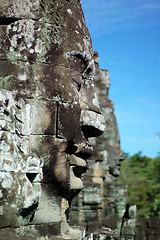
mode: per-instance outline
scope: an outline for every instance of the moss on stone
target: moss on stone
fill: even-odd
[[[6,89],[10,88],[9,89],[15,85],[17,81],[15,76],[13,75],[9,75],[7,76],[6,76],[0,79],[0,87],[3,88],[8,88]]]

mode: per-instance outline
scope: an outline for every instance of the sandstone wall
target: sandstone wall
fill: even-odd
[[[70,229],[67,223],[65,213],[72,199],[83,187],[81,176],[88,168],[87,159],[92,153],[92,148],[87,138],[101,135],[104,130],[104,119],[100,111],[94,87],[94,66],[92,45],[89,33],[85,23],[80,0],[1,0],[0,5],[0,161],[0,196],[1,200],[0,211],[0,225],[2,234],[7,231],[21,235],[25,235],[30,238],[35,236],[40,237],[43,232],[43,236],[58,235],[64,238],[81,238],[83,231]]]
[[[154,239],[159,240],[160,238],[160,219],[153,219],[149,218],[151,219],[139,218],[139,217],[137,218],[135,239],[138,240],[156,240]]]
[[[109,99],[109,91],[110,81],[108,71],[99,69],[98,54],[93,52],[90,36],[86,26],[80,0],[0,0],[0,7],[0,201],[0,239],[35,239],[39,240],[46,239],[58,240],[63,239],[81,240],[94,239],[134,239],[135,217],[136,207],[126,205],[127,193],[127,186],[117,183],[116,178],[119,174],[120,162],[124,159],[120,147],[120,142],[113,104]],[[136,231],[136,239],[153,239],[154,234],[158,238],[159,230],[156,222],[148,220],[138,220]],[[67,212],[69,204],[73,204],[71,210]],[[67,217],[69,221],[74,227],[68,226]],[[72,202],[72,200],[82,189],[82,191]],[[81,177],[89,167],[87,174]],[[95,82],[97,94],[95,92],[94,82]],[[146,231],[150,238],[146,238]],[[100,108],[98,102],[97,95],[100,102]]]

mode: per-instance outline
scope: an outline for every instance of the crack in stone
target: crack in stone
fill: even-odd
[[[9,25],[19,20],[22,20],[18,18],[0,18],[0,25]]]
[[[22,123],[24,122],[15,115],[15,119],[19,122]]]
[[[52,63],[41,61],[36,60],[32,60],[33,63],[39,63],[51,66],[63,67],[68,69],[75,70],[75,68],[72,68],[67,66],[63,64],[58,64]],[[13,65],[15,61],[16,65],[18,63],[27,63],[28,62],[28,58],[25,62],[25,60],[19,60],[16,59],[12,60]],[[2,58],[1,60],[0,58],[0,62],[4,62],[2,61],[6,62],[4,61],[8,62],[8,59],[6,58]]]

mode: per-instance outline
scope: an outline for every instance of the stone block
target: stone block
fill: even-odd
[[[11,17],[16,18],[36,18],[36,14],[38,9],[40,10],[40,5],[39,1],[33,0],[34,1],[25,0],[22,2],[23,1],[19,1],[19,4],[16,5],[14,1],[14,0],[9,1],[9,0],[4,1],[4,0],[1,1],[0,17],[3,18],[7,18]]]
[[[106,203],[104,206],[104,200],[103,203],[103,216],[106,217],[106,216],[111,217],[116,216],[115,207],[114,201],[113,203],[107,203],[107,199],[106,198]]]
[[[160,219],[156,218],[149,218],[151,219],[146,219],[148,227],[151,228],[156,228],[160,229]]]
[[[84,195],[84,205],[97,205],[102,203],[101,193],[100,195],[100,193],[90,192],[85,192]]]
[[[88,231],[93,232],[97,231],[98,230],[103,226],[101,222],[99,221],[89,221],[87,225],[88,227]]]
[[[156,236],[160,236],[160,227],[159,229],[157,228],[147,228],[146,234],[148,235],[152,235],[156,237]]]
[[[23,105],[21,110],[17,111],[17,113],[15,116],[16,120],[15,124],[16,128],[20,135],[54,135],[56,134],[56,130],[57,110],[57,103],[54,101],[38,100],[30,99],[26,99],[26,100]]]
[[[122,235],[120,239],[123,240],[135,240],[135,237],[134,236],[130,236],[124,235],[125,236]],[[140,239],[139,238],[139,240],[140,240]]]
[[[59,19],[57,23],[57,16],[56,11],[53,10],[52,14],[48,14],[47,23],[43,17],[42,16],[42,21],[35,21],[31,18],[17,19],[10,24],[5,24],[5,20],[0,30],[3,37],[1,41],[1,45],[0,56],[3,59],[7,59],[11,61],[26,61],[43,62],[60,65],[62,62],[64,66],[66,66],[71,68],[75,65],[74,60],[77,59],[77,69],[79,72],[83,72],[85,68],[84,64],[81,59],[76,52],[80,52],[83,56],[83,51],[87,50],[87,54],[91,56],[92,52],[92,47],[89,51],[89,46],[85,47],[84,41],[88,42],[91,48],[91,45],[87,38],[89,38],[88,31],[83,30],[81,27],[81,31],[85,31],[87,33],[85,35],[75,30],[68,28],[66,32],[66,23],[63,18],[58,17]],[[69,3],[70,7],[73,9],[74,4]],[[54,5],[57,3],[51,3],[51,0],[49,4]],[[82,23],[82,17],[79,21],[79,23]],[[71,44],[70,38],[74,39]],[[71,15],[67,12],[68,16],[73,16],[71,13]],[[59,8],[64,8],[64,5]],[[50,21],[53,24],[48,24]],[[76,24],[78,19],[76,18]],[[81,37],[78,35],[81,34]]]
[[[41,197],[40,195],[39,203],[34,215],[33,222],[31,223],[36,224],[42,224],[54,222],[61,222],[62,220],[62,209],[61,204],[62,198],[58,195],[56,190],[52,184],[42,184]],[[50,225],[46,225],[46,227],[47,229],[47,226],[51,226]],[[51,231],[51,228],[49,228],[49,231]],[[45,230],[46,232],[47,234],[47,230]]]
[[[0,88],[5,89],[11,91],[15,90],[15,95],[18,100],[22,100],[21,97],[29,99],[33,98],[38,100],[47,101],[53,101],[63,103],[70,103],[74,102],[75,104],[79,101],[79,97],[77,91],[77,85],[72,79],[71,74],[71,70],[63,66],[54,66],[48,64],[37,62],[32,63],[24,61],[17,64],[15,60],[11,62],[6,60],[0,62],[0,77],[1,75]],[[21,104],[17,105],[20,110],[21,108]],[[63,88],[66,91],[62,91]]]
[[[136,227],[135,230],[135,239],[138,240],[147,240],[146,229],[145,229],[142,227]]]
[[[126,210],[126,207],[125,200],[123,201],[118,201],[118,204],[116,201],[116,214],[120,217],[122,218],[123,217]]]
[[[84,183],[85,181],[85,185],[86,187],[92,183],[93,173],[93,169],[91,169],[89,168],[86,173],[83,177]]]
[[[74,142],[78,141],[77,136],[81,136],[82,139],[82,137],[80,125],[80,116],[81,110],[79,105],[74,103],[75,104],[69,104],[65,103],[63,104],[59,104],[58,113],[58,126],[57,133],[59,138],[72,139],[73,143]]]
[[[59,139],[54,136],[50,135],[30,135],[29,141],[30,145],[30,150],[31,152],[36,154],[43,162],[43,182],[47,183],[49,182],[53,182],[55,186],[56,182],[62,183],[65,183],[69,181],[70,177],[69,168],[69,164],[67,160],[67,155],[65,151],[66,151],[68,145],[67,141],[63,139]]]
[[[99,235],[100,239],[102,238],[103,239],[107,239],[105,240],[109,239],[112,240],[112,239],[116,240],[120,240],[120,238],[115,232],[108,228],[103,227],[98,231],[99,233],[100,234],[96,236],[98,237]],[[96,238],[94,239],[96,240]]]
[[[147,222],[148,220],[146,218],[138,217],[136,219],[136,226],[142,228],[146,229],[147,227]]]
[[[147,238],[147,240],[156,240],[154,239],[159,240],[160,240],[160,236],[158,235],[148,235]]]
[[[121,222],[123,220],[116,217],[106,217],[104,218],[103,218],[102,222],[103,226],[107,227],[113,230],[117,229],[118,223],[119,222]]]
[[[87,210],[83,213],[86,213],[84,214],[85,218],[85,221],[87,222],[90,221],[88,222],[94,221],[98,221],[98,211],[96,210]]]
[[[0,230],[0,239],[3,240],[9,240],[13,239],[18,240],[40,239],[42,238],[53,239],[51,238],[57,239],[53,237],[56,235],[61,235],[61,233],[60,224],[55,223],[51,223],[49,224],[31,225],[26,226],[22,226],[19,228],[12,228],[8,227]]]
[[[35,228],[38,233],[39,236],[44,236],[44,237],[48,236],[48,238],[51,237],[58,235],[61,235],[61,228],[59,223],[53,222],[54,223],[45,224],[35,225]]]
[[[92,179],[93,183],[96,183],[102,185],[103,183],[103,178],[101,177],[95,177]]]
[[[94,176],[96,177],[100,177],[98,178],[103,177],[104,177],[104,170],[102,169],[95,169],[94,172]]]
[[[46,101],[42,100],[27,100],[27,101],[31,106],[31,119],[35,120],[31,122],[31,134],[35,134],[54,135],[56,134],[56,130],[57,112],[57,103],[54,101],[49,101],[51,100]]]
[[[34,213],[38,205],[39,196],[41,192],[41,188],[40,183],[33,182],[33,179],[31,179],[31,175],[29,176],[28,177],[27,173],[21,172],[3,172],[3,170],[0,174],[0,178],[1,200],[1,205],[0,226],[3,227],[10,226],[15,227],[17,226],[29,224],[32,220],[34,215]],[[34,174],[35,178],[37,174]]]
[[[123,222],[122,235],[130,236],[134,236],[135,234],[136,220],[134,219],[124,219]]]
[[[75,211],[71,210],[73,211],[69,211],[68,215],[69,221],[69,223],[73,224],[71,225],[78,224],[79,224],[79,219],[80,221],[79,216],[79,211],[77,211],[79,210]]]
[[[102,206],[101,204],[91,205],[93,204],[89,205],[83,205],[84,210],[98,210],[98,208],[101,212]]]

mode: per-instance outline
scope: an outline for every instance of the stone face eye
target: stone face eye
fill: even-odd
[[[94,77],[95,70],[95,66],[93,61],[91,61],[86,68],[82,74],[82,77],[85,79],[93,79]]]

